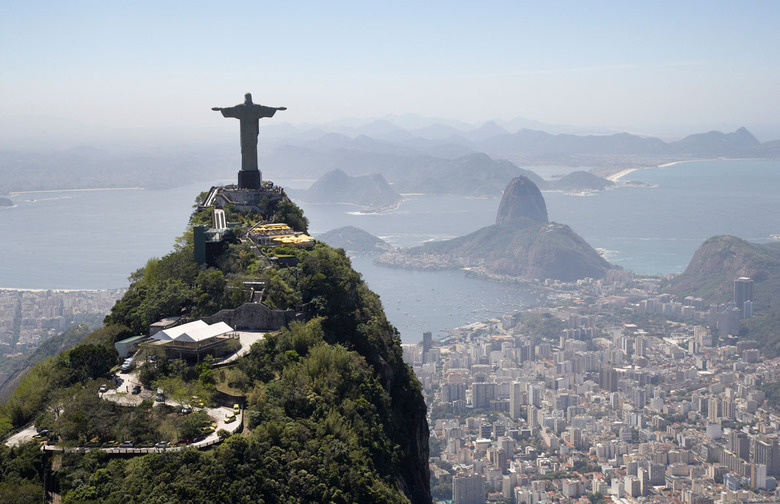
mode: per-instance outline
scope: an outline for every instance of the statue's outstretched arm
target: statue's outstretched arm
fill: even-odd
[[[212,107],[212,110],[221,112],[224,117],[241,118],[243,111],[244,106],[238,105],[240,106],[226,107],[228,108],[218,107]]]

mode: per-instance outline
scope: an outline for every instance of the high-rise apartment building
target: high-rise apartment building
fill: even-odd
[[[485,504],[485,480],[483,476],[478,474],[469,473],[467,474],[458,474],[454,476],[452,481],[453,499],[453,504]]]
[[[753,280],[748,277],[741,277],[734,280],[734,300],[737,307],[740,311],[740,318],[746,318],[745,307],[745,301],[753,301]],[[752,312],[752,305],[749,310]]]

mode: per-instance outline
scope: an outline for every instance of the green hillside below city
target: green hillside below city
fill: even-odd
[[[743,321],[740,333],[741,339],[755,339],[768,357],[772,357],[780,355],[780,312],[780,243],[757,244],[749,242],[733,236],[715,236],[705,241],[697,250],[684,272],[672,278],[664,291],[680,296],[691,296],[703,298],[706,303],[725,303],[733,300],[734,280],[741,277],[750,277],[753,281],[753,307],[754,317]]]

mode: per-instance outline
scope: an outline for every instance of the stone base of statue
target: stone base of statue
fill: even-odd
[[[248,171],[244,170],[240,170],[238,173],[238,189],[251,189],[256,190],[261,188],[261,174],[259,170]]]
[[[236,210],[243,211],[250,211],[265,214],[269,207],[273,208],[282,198],[283,191],[281,187],[276,186],[270,181],[266,180],[261,185],[261,189],[242,188],[236,185],[218,186],[212,187],[207,197],[199,205],[199,209],[208,208],[213,207],[223,209],[228,205],[234,206]]]

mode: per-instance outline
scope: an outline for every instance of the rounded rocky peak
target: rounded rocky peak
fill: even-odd
[[[548,215],[545,202],[540,190],[531,180],[524,176],[520,176],[513,179],[504,190],[497,214],[496,220],[496,224],[500,224],[516,220],[522,218],[529,218],[539,222],[548,222]]]

